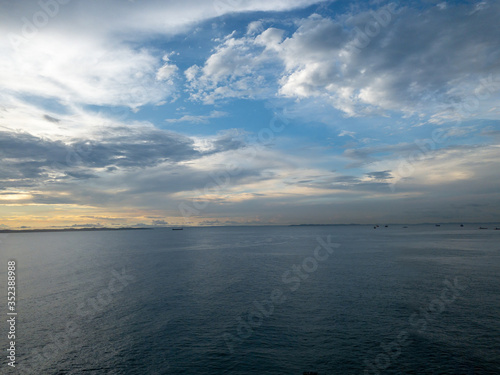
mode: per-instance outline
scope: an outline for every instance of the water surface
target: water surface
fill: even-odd
[[[300,374],[304,371],[316,371],[320,374],[500,374],[500,290],[500,231],[443,225],[377,228],[370,226],[322,227],[244,227],[186,228],[182,231],[159,229],[142,231],[1,234],[0,277],[6,280],[7,259],[16,259],[18,276],[17,373],[55,374]],[[323,248],[315,252],[319,245],[318,237],[326,241],[329,235],[331,243],[340,244],[329,253]],[[269,302],[277,289],[282,293],[281,303]],[[1,326],[3,347],[7,345],[7,327]],[[2,358],[2,367],[6,367],[7,358]]]

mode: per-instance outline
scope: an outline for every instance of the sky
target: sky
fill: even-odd
[[[51,0],[29,1],[0,0],[0,228],[24,228],[222,225],[460,222],[500,222],[500,1],[451,1],[193,0],[171,1],[149,0]]]

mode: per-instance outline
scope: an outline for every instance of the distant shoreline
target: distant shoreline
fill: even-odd
[[[21,229],[17,230],[13,229],[4,229],[0,230],[0,233],[25,233],[46,232],[64,232],[87,231],[106,231],[129,230],[148,230],[153,228],[145,228],[141,227],[141,228],[124,227],[122,228],[73,228],[51,229]]]
[[[447,222],[425,223],[416,223],[412,224],[404,223],[386,223],[380,224],[380,221],[378,224],[383,225],[393,226],[404,225],[416,226],[431,225],[441,225],[445,226],[454,225],[467,225],[471,226],[480,225],[499,225],[499,222]],[[351,224],[292,224],[287,226],[294,227],[299,227],[320,226],[369,226],[376,225],[378,223],[368,224],[361,224],[353,223]]]
[[[177,228],[178,227],[162,226],[157,226],[155,227],[122,227],[118,228],[100,227],[76,228],[60,228],[38,229],[0,229],[0,234],[17,233],[32,233],[55,232],[77,232],[110,231],[137,230],[171,229]],[[298,224],[266,225],[227,225],[205,226],[184,226],[183,229],[194,228],[235,228],[252,227],[256,228],[261,227],[357,227],[355,226],[364,227],[362,226],[370,227],[377,224],[362,224],[352,223],[350,224]],[[397,227],[402,225],[415,227],[416,226],[425,226],[429,225],[434,226],[441,226],[445,227],[450,226],[458,226],[463,225],[467,229],[472,229],[477,226],[481,226],[485,225],[495,229],[500,227],[500,222],[488,222],[474,223],[470,222],[458,223],[452,222],[454,223],[442,223],[438,224],[434,223],[428,223],[406,224],[397,223],[381,224],[381,226],[392,227]],[[488,228],[480,228],[484,230]]]

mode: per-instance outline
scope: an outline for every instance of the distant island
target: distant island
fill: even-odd
[[[92,227],[90,228],[73,228],[51,229],[21,229],[17,230],[13,229],[4,229],[0,230],[0,233],[25,233],[46,232],[62,232],[85,231],[107,231],[130,230],[147,230],[153,228],[137,227],[122,227],[118,228],[96,227]]]
[[[415,223],[411,224],[405,223],[384,223],[383,225],[389,226],[408,225],[416,226],[431,225],[438,227],[442,225],[453,226],[458,225],[462,227],[466,225],[470,226],[483,225],[487,225],[498,226],[499,222],[442,222],[438,223],[424,222],[422,223]],[[378,223],[379,224],[371,224],[367,223],[363,224],[356,223],[346,224],[342,223],[334,224],[291,224],[286,226],[293,227],[299,227],[322,226],[368,226],[382,224]]]

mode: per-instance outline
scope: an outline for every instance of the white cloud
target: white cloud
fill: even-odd
[[[259,33],[263,31],[263,26],[262,21],[254,21],[249,24],[247,28],[247,34],[251,35],[257,33]]]
[[[56,99],[66,103],[138,107],[148,103],[154,103],[172,94],[174,89],[171,81],[160,83],[155,78],[160,61],[146,50],[135,50],[119,43],[109,44],[105,41],[92,40],[85,37],[76,38],[58,34],[39,35],[36,44],[28,44],[14,51],[5,42],[0,45],[0,49],[3,58],[0,62],[0,85],[5,91],[17,96],[29,95]],[[157,73],[163,80],[168,74],[175,72],[175,66],[167,64]]]
[[[172,52],[169,54],[165,54],[162,59],[165,63],[158,71],[156,75],[157,80],[166,81],[171,84],[173,84],[173,79],[176,75],[178,70],[179,70],[177,66],[174,64],[170,63],[170,58],[169,56],[174,54],[178,54],[179,53]]]
[[[8,37],[0,40],[0,89],[19,98],[28,95],[54,99],[66,103],[85,105],[114,106],[128,106],[136,110],[146,104],[162,103],[169,97],[176,98],[174,79],[178,68],[169,59],[169,54],[165,55],[162,63],[154,51],[135,47],[136,42],[161,34],[178,34],[186,31],[196,23],[224,14],[251,11],[273,11],[288,10],[316,3],[321,0],[291,0],[223,1],[209,2],[200,0],[166,1],[153,0],[137,2],[126,2],[115,0],[106,2],[77,0],[65,2],[55,0],[51,2],[11,2],[1,1],[0,32]]]
[[[255,38],[255,44],[264,46],[269,49],[279,49],[279,45],[283,39],[284,31],[279,29],[273,28],[268,28]]]
[[[266,66],[266,64],[273,62],[276,57],[276,52],[266,48],[265,41],[271,44],[279,38],[280,30],[273,29],[265,31],[256,37],[248,36],[241,38],[236,38],[233,33],[225,37],[223,41],[216,47],[214,52],[206,61],[202,67],[195,65],[188,68],[185,72],[191,97],[196,100],[200,100],[208,104],[213,103],[217,100],[229,98],[249,98],[268,97],[274,94],[268,81],[276,81],[276,75],[280,73],[272,66]]]
[[[339,15],[335,18],[326,18],[315,14],[298,22],[294,34],[283,40],[284,31],[272,27],[255,36],[256,25],[249,25],[251,32],[240,38],[230,35],[218,45],[203,67],[193,67],[185,73],[190,79],[193,98],[209,102],[230,97],[272,97],[277,94],[294,99],[315,98],[334,107],[348,116],[383,115],[390,110],[408,115],[417,114],[432,117],[435,123],[445,119],[498,118],[497,113],[490,110],[498,100],[500,85],[500,67],[496,62],[500,56],[496,37],[500,32],[497,20],[500,13],[500,3],[489,3],[478,8],[465,5],[429,8],[423,11],[406,7],[402,8],[386,7],[373,11]]]
[[[282,79],[281,95],[293,97],[321,96],[348,115],[368,114],[378,110],[401,111],[408,113],[426,113],[431,115],[453,104],[464,100],[478,89],[477,81],[482,77],[486,78],[492,71],[482,67],[497,54],[493,33],[485,33],[478,29],[477,23],[487,24],[497,28],[489,8],[487,12],[478,12],[472,17],[465,17],[466,9],[456,7],[447,11],[444,16],[441,10],[431,9],[419,15],[411,9],[401,9],[399,13],[390,12],[386,7],[375,13],[360,13],[345,22],[361,27],[354,31],[356,38],[346,32],[339,21],[313,16],[303,22],[293,36],[283,42],[281,55],[288,70]],[[376,35],[370,37],[367,33],[374,30]],[[500,68],[492,72],[499,76]],[[499,13],[500,7],[496,6],[494,12]],[[385,23],[378,20],[385,15]],[[484,61],[478,64],[478,55]]]
[[[165,63],[158,71],[156,75],[156,76],[158,80],[172,82],[172,79],[175,75],[179,68],[175,65],[167,63]]]
[[[230,13],[258,11],[284,11],[308,6],[325,0],[217,0],[213,1],[197,0],[177,0],[169,1],[155,0],[131,1],[111,0],[104,2],[97,0],[72,0],[63,5],[55,2],[56,8],[47,12],[38,2],[10,2],[4,8],[3,14],[0,18],[1,24],[7,25],[12,33],[23,36],[23,27],[27,23],[34,24],[35,31],[49,29],[64,29],[69,33],[76,35],[83,34],[105,37],[122,35],[128,39],[140,39],[146,34],[175,34],[186,31],[196,23]],[[47,22],[36,22],[36,14],[42,12],[47,16]]]
[[[339,135],[339,137],[348,136],[352,138],[355,138],[356,133],[351,131],[343,130],[339,133],[338,137]]]

